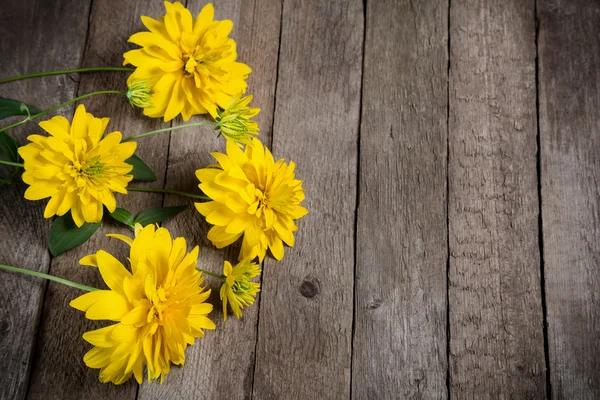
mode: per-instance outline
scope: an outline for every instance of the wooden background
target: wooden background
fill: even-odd
[[[297,176],[304,178],[310,214],[300,221],[296,247],[287,250],[283,262],[265,261],[261,296],[239,321],[232,317],[224,324],[219,306],[212,315],[218,328],[186,351],[186,366],[172,370],[164,384],[103,385],[97,382],[98,371],[85,368],[82,358],[88,347],[80,335],[96,326],[67,305],[80,291],[16,274],[0,274],[0,399],[247,399],[600,399],[600,3],[596,0],[280,0],[216,1],[216,17],[233,20],[240,60],[253,67],[248,89],[255,97],[262,138],[276,156],[297,161]],[[3,0],[0,12],[0,77],[83,66],[121,66],[129,35],[142,29],[140,15],[156,17],[164,13],[162,2],[153,0]],[[51,273],[91,285],[101,285],[97,271],[77,265],[80,257],[103,248],[124,259],[126,248],[103,234],[122,229],[110,221],[84,246],[54,258],[47,251],[50,221],[42,219],[44,202],[26,202],[23,186],[1,186],[0,191],[0,262]],[[210,152],[225,146],[209,129],[191,129],[141,140],[138,151],[159,177],[152,187],[194,191],[197,184],[193,172],[211,162]],[[124,72],[47,77],[0,85],[0,94],[46,108],[93,90],[124,89]],[[84,103],[92,114],[111,117],[109,128],[132,135],[166,126],[162,121],[145,118],[119,98],[95,97]],[[224,257],[235,258],[236,250],[216,251],[206,239],[208,226],[192,208],[164,225],[202,247],[200,266],[218,272]],[[119,198],[119,206],[138,212],[151,206],[192,204],[185,198],[133,192]],[[27,135],[41,130],[33,123],[11,132],[22,145]],[[187,0],[187,7],[196,15],[205,1]],[[73,107],[59,111],[70,119]]]

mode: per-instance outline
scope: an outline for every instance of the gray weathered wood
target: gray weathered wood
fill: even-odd
[[[572,2],[553,0],[538,1],[539,34],[539,99],[543,240],[551,391],[553,399],[600,399],[600,310],[597,303],[600,290],[600,152],[600,3],[594,0]]]
[[[85,332],[108,324],[109,322],[93,322],[85,319],[84,314],[67,306],[69,301],[81,294],[81,291],[52,283],[48,287],[43,313],[41,331],[38,338],[36,358],[29,392],[29,398],[92,399],[116,398],[121,399],[135,399],[137,388],[134,378],[122,386],[98,383],[99,370],[88,369],[83,362],[83,356],[92,347],[80,337]],[[112,0],[94,2],[91,11],[89,36],[83,62],[84,66],[121,66],[123,52],[134,47],[126,41],[131,34],[142,29],[140,15],[156,15],[163,11],[162,1],[149,1],[126,2]],[[117,240],[105,237],[105,233],[133,234],[106,216],[104,226],[84,245],[54,258],[51,265],[51,274],[105,289],[97,269],[78,265],[79,259],[100,249],[107,250],[125,263],[129,247]],[[128,136],[168,126],[160,120],[145,118],[140,110],[132,108],[123,96],[113,96],[94,97],[84,101],[87,111],[99,117],[109,116],[111,120],[106,132],[117,130]],[[144,159],[157,175],[157,182],[135,184],[139,186],[163,188],[169,139],[167,134],[140,139],[136,153]],[[79,95],[97,90],[114,89],[126,89],[125,82],[128,74],[124,72],[98,73],[80,75]],[[117,195],[118,206],[128,209],[136,214],[145,208],[162,206],[162,194],[131,193],[126,196]],[[78,16],[86,19],[88,14]]]
[[[269,144],[274,119],[273,155],[296,161],[298,178],[304,178],[310,214],[300,221],[296,245],[280,263],[267,259],[261,303],[247,309],[241,322],[232,316],[223,324],[217,290],[212,297],[218,329],[188,349],[185,369],[173,369],[165,384],[142,385],[139,398],[348,398],[351,391],[354,398],[544,398],[546,389],[541,300],[536,145],[534,1],[452,0],[450,15],[451,67],[449,89],[449,129],[446,133],[447,1],[368,1],[360,152],[359,207],[357,214],[356,278],[354,274],[354,229],[363,14],[360,0],[314,1],[228,0],[214,4],[218,18],[234,20],[239,59],[253,67],[248,93],[254,93],[263,142]],[[599,198],[600,5],[594,0],[538,0],[539,36],[539,117],[543,239],[551,398],[600,398],[598,300]],[[0,398],[136,398],[135,381],[119,387],[97,383],[98,371],[86,368],[81,358],[89,348],[80,335],[105,323],[92,323],[67,303],[81,292],[50,283],[42,313],[45,281],[0,272]],[[89,0],[7,0],[0,11],[0,77],[76,66],[121,65],[129,34],[143,29],[138,16],[164,14],[163,2],[94,0],[88,37]],[[91,285],[102,285],[96,270],[78,265],[79,258],[103,247],[124,260],[128,248],[103,233],[127,231],[109,220],[87,245],[51,260],[46,248],[50,224],[42,216],[45,203],[24,201],[22,186],[0,188],[0,262],[52,273]],[[147,186],[197,191],[195,170],[213,161],[208,152],[225,148],[210,128],[197,128],[140,140],[140,153],[157,173],[158,181]],[[93,90],[124,88],[125,72],[39,78],[0,86],[0,96],[15,97],[44,108]],[[215,250],[205,237],[209,227],[192,208],[164,225],[202,247],[200,267],[219,272],[224,258],[235,260],[237,249]],[[92,113],[113,118],[108,128],[132,135],[167,125],[147,118],[118,97],[98,97],[84,102]],[[182,197],[135,193],[119,197],[119,205],[136,212],[153,206],[193,204]],[[445,221],[446,139],[449,145],[449,238]],[[450,393],[446,393],[446,322],[450,326]],[[23,145],[28,134],[41,131],[34,122],[12,132]],[[446,245],[450,245],[449,317],[446,321]],[[196,13],[206,0],[189,0],[189,7]],[[280,21],[283,25],[280,64],[277,72]],[[70,119],[73,106],[59,111]],[[218,289],[217,281],[208,277],[209,286]],[[352,343],[353,298],[355,335]],[[276,113],[274,95],[278,78]]]
[[[210,300],[215,307],[210,316],[217,325],[216,331],[207,331],[205,337],[196,341],[195,345],[187,349],[185,368],[174,369],[166,379],[166,385],[141,385],[139,399],[185,398],[218,399],[239,399],[251,397],[253,378],[259,298],[252,307],[244,310],[242,319],[238,320],[230,313],[226,322],[224,322],[219,294],[220,281],[208,275],[206,283],[213,291]],[[215,3],[215,19],[231,19],[235,23],[231,36],[237,41],[238,61],[249,64],[253,71],[248,78],[249,87],[247,93],[254,95],[253,106],[261,108],[261,112],[256,118],[260,125],[260,137],[263,142],[270,144],[278,51],[281,5],[277,2],[261,0],[239,2],[232,0]],[[201,127],[172,132],[166,187],[193,193],[199,193],[195,171],[215,162],[210,151],[224,151],[225,145],[223,138],[217,138],[216,132],[211,127]],[[190,208],[175,219],[163,224],[178,236],[184,236],[190,245],[200,244],[199,268],[222,274],[223,263],[226,259],[233,263],[237,261],[239,246],[232,246],[224,250],[217,250],[206,238],[210,227],[198,213],[189,199],[170,195],[164,200],[167,206],[189,204]],[[195,16],[206,1],[189,1],[187,6]],[[199,121],[207,117],[199,116],[192,120]],[[176,119],[175,124],[184,123]]]
[[[89,1],[68,0],[52,1],[11,1],[2,2],[0,17],[0,74],[2,78],[36,72],[79,66],[86,36],[87,18],[79,18],[78,14],[88,16]],[[46,284],[43,280],[0,271],[0,366],[0,399],[25,399],[29,379],[36,335]],[[47,250],[50,222],[43,218],[44,202],[31,202],[24,199],[25,185],[0,185],[0,263],[46,272],[50,263],[50,256]],[[67,75],[21,81],[0,85],[0,96],[19,99],[42,109],[54,106],[73,97],[78,86]],[[21,127],[7,131],[21,145],[25,144],[27,135],[41,130],[34,121]],[[64,115],[70,115],[72,108],[68,107],[58,111]],[[24,117],[1,121],[5,126]],[[72,12],[64,13],[61,9],[67,9]]]
[[[502,2],[486,0],[452,2],[450,13],[450,50],[451,58],[449,94],[449,227],[450,269],[449,274],[450,372],[451,396],[458,398],[545,398],[545,368],[540,276],[540,255],[538,241],[538,201],[536,163],[535,22],[533,1],[514,0]]]
[[[348,398],[350,390],[351,344],[353,297],[354,229],[357,151],[363,32],[362,2],[355,0],[330,2],[293,0],[284,2],[272,149],[275,159],[283,158],[297,162],[296,177],[305,180],[307,216],[300,220],[294,248],[287,250],[281,263],[267,258],[264,266],[253,396],[258,399],[306,399]]]
[[[446,208],[447,134],[447,45],[448,5],[446,0],[426,2],[391,1],[367,2],[360,152],[360,166],[355,308],[355,330],[353,346],[352,395],[357,399],[446,398],[447,347],[446,334],[446,285],[447,243]]]

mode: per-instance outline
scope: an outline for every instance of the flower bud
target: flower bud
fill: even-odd
[[[148,108],[153,107],[152,100],[152,96],[153,92],[149,80],[143,80],[141,81],[137,81],[128,86],[127,97],[131,105],[141,108]]]
[[[259,130],[258,122],[249,119],[260,112],[260,108],[252,108],[247,106],[252,99],[252,96],[247,96],[243,98],[237,95],[224,110],[217,110],[218,117],[214,118],[218,124],[216,128],[226,139],[234,142],[239,145],[248,144],[252,141],[252,135],[257,135]]]

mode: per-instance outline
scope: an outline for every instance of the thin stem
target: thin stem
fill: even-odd
[[[144,188],[140,188],[128,187],[127,190],[131,191],[144,192],[163,193],[179,195],[188,197],[193,198],[205,200],[213,200],[206,196],[192,194],[190,193],[173,190],[165,189]]]
[[[80,284],[64,279],[43,273],[39,272],[16,267],[0,264],[0,269],[21,273],[53,281],[72,287],[86,291],[90,292],[99,290],[99,289]]]
[[[49,113],[54,111],[60,108],[92,96],[106,94],[113,94],[126,95],[126,92],[119,91],[113,90],[108,90],[106,91],[99,91],[90,93],[80,96],[68,101],[48,109],[40,112],[40,113],[29,116],[23,120],[6,127],[0,129],[0,132],[19,126],[27,122]]]
[[[219,123],[212,121],[204,121],[200,122],[187,124],[156,130],[133,136],[123,140],[125,142],[130,141],[149,136],[160,133],[165,132],[173,131],[186,128],[207,125],[216,125]]]
[[[132,72],[136,69],[132,68],[122,67],[91,67],[89,68],[81,68],[65,70],[52,71],[37,73],[28,74],[4,79],[0,80],[0,84],[5,83],[27,79],[46,76],[58,75],[72,73],[88,72],[107,71],[119,71]]]
[[[196,269],[201,272],[219,279],[226,280],[226,276],[224,275],[214,273],[198,268]]]
[[[21,163],[12,162],[10,161],[0,160],[0,164],[8,165],[18,167],[23,167],[25,166]]]

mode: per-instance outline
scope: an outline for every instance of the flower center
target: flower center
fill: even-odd
[[[233,292],[236,294],[243,294],[248,292],[251,288],[246,282],[242,281],[236,281],[232,287]],[[248,279],[244,277],[242,279],[246,280]]]
[[[89,176],[94,176],[101,175],[104,169],[104,165],[101,163],[99,159],[93,159],[91,160],[83,163],[81,172]]]
[[[183,70],[185,77],[190,77],[198,75],[211,76],[214,80],[227,74],[224,69],[218,66],[217,62],[230,55],[231,45],[224,45],[216,48],[204,47],[199,45],[193,46],[188,43],[184,44],[183,41],[180,45],[182,53]]]
[[[65,172],[72,176],[74,178],[78,177],[89,178],[100,178],[106,171],[105,165],[101,162],[99,157],[84,161],[85,162],[74,161],[72,165],[65,167]]]
[[[184,74],[187,75],[191,75],[196,71],[196,67],[198,63],[194,57],[193,55],[187,55],[187,54],[183,56],[184,68]]]
[[[267,205],[267,197],[263,190],[262,190],[258,188],[256,189],[255,190],[255,194],[259,203],[257,209],[258,215],[260,215],[260,211],[262,211]]]
[[[156,320],[163,321],[163,313],[168,307],[171,303],[168,298],[168,293],[160,286],[152,295],[152,306],[149,311],[147,317],[147,322],[150,323]]]

